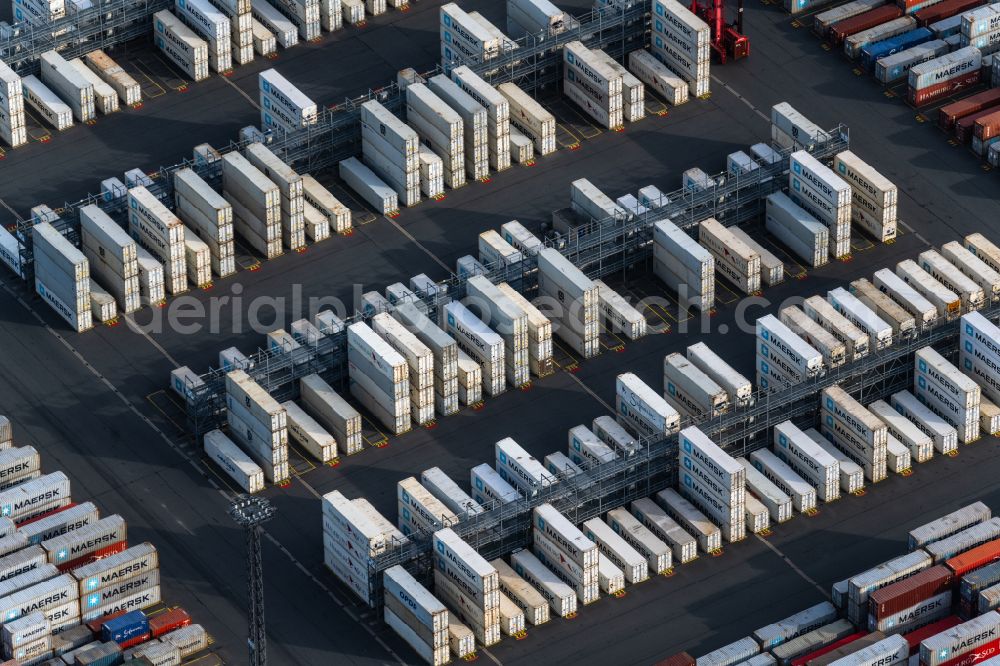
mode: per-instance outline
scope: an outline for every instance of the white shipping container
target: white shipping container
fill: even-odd
[[[914,529],[909,532],[908,539],[908,549],[913,550],[941,540],[959,532],[967,528],[989,520],[992,516],[991,510],[985,503],[977,501]]]
[[[698,542],[699,547],[703,552],[712,553],[721,549],[722,534],[716,526],[696,508],[674,490],[669,488],[656,494],[657,501],[670,517],[677,521],[694,535]]]
[[[889,269],[881,269],[873,275],[873,285],[909,313],[914,316],[916,325],[923,331],[936,325],[938,320],[938,314],[937,307],[909,284]]]
[[[892,327],[855,296],[841,286],[828,292],[827,299],[830,304],[856,326],[869,335],[872,348],[878,350],[884,349],[893,343],[893,331]]]
[[[937,252],[932,249],[919,253],[919,266],[945,287],[960,296],[963,310],[969,311],[978,309],[986,305],[986,296],[982,288],[973,280],[966,276]]]
[[[800,512],[808,512],[816,509],[816,490],[772,453],[766,450],[758,450],[750,453],[750,461],[757,470],[791,498],[794,508]]]
[[[941,255],[966,276],[982,287],[988,301],[993,302],[1000,300],[1000,273],[991,267],[974,253],[964,247],[960,243],[952,241],[942,246]]]
[[[870,339],[868,335],[836,310],[825,300],[819,296],[813,296],[806,299],[802,305],[803,311],[811,318],[832,334],[845,343],[845,348],[848,362],[856,361],[868,355],[870,347]]]
[[[301,400],[312,417],[316,419],[323,427],[333,434],[343,452],[349,455],[363,449],[361,425],[362,421],[360,414],[323,380],[316,374],[301,377],[299,384]]]
[[[529,583],[547,600],[552,611],[561,617],[565,617],[576,613],[577,605],[577,596],[573,589],[561,581],[555,574],[539,561],[537,557],[527,550],[516,550],[510,557],[512,566],[515,572]]]
[[[509,483],[518,489],[525,497],[534,497],[541,488],[552,484],[554,480],[547,472],[543,465],[526,451],[515,441],[508,437],[495,443],[495,466],[499,474]]]
[[[698,541],[684,530],[664,509],[651,499],[642,498],[632,502],[630,508],[631,514],[647,528],[671,547],[673,551],[673,557],[682,564],[697,558]]]
[[[654,575],[665,573],[672,569],[672,555],[670,546],[662,540],[623,507],[607,512],[607,523],[615,533],[645,558],[649,569]]]
[[[625,424],[641,430],[640,435],[665,435],[679,430],[680,416],[664,399],[635,375],[631,373],[623,373],[616,378],[617,409],[619,420],[624,419]]]
[[[793,366],[796,372],[803,377],[821,376],[825,373],[822,354],[796,334],[773,315],[767,315],[756,320],[758,346],[763,345],[776,351]],[[760,351],[766,354],[766,348]]]
[[[887,402],[879,400],[872,403],[868,406],[869,410],[883,421],[887,425],[888,434],[907,446],[911,454],[912,460],[919,463],[929,461],[933,456],[934,448],[932,438],[918,427],[915,423],[892,408]]]
[[[898,277],[932,303],[937,308],[939,316],[949,320],[959,315],[962,307],[960,296],[951,290],[911,260],[905,260],[897,264],[895,272]]]
[[[500,590],[502,594],[521,609],[527,622],[535,626],[543,624],[549,620],[549,604],[545,597],[509,565],[500,558],[489,562],[498,572]]]
[[[485,510],[476,502],[439,468],[434,467],[422,472],[420,479],[422,485],[460,519],[468,516],[477,515]]]
[[[765,626],[753,632],[753,636],[764,650],[769,650],[792,639],[810,632],[836,620],[838,614],[836,609],[830,602],[821,602],[782,620]]]
[[[472,499],[488,510],[495,502],[503,504],[519,500],[521,496],[517,489],[504,480],[492,467],[485,463],[474,467],[470,471],[470,482]]]
[[[916,319],[903,307],[894,301],[887,293],[883,292],[866,279],[862,278],[851,282],[850,287],[850,293],[857,298],[860,302],[892,327],[894,336],[898,340],[912,339],[917,333]]]
[[[772,519],[777,523],[785,522],[791,518],[793,506],[790,497],[758,470],[744,457],[735,459],[744,467],[746,474],[746,491],[766,506]]]
[[[624,573],[624,578],[627,583],[634,584],[645,580],[649,578],[648,563],[645,557],[634,548],[604,521],[599,518],[594,518],[583,523],[582,530],[587,537],[596,543],[603,556]]]
[[[840,497],[840,475],[839,462],[823,448],[819,446],[805,433],[788,420],[774,427],[774,452],[795,471],[816,488],[818,499],[828,503]]]
[[[912,421],[925,433],[931,436],[934,442],[934,448],[940,453],[948,453],[957,449],[958,439],[958,434],[955,428],[920,402],[911,392],[901,391],[891,395],[891,406],[899,413]]]
[[[744,407],[753,404],[753,386],[750,381],[737,372],[704,343],[699,342],[687,348],[687,358],[700,370],[727,391],[732,404],[738,407]]]
[[[696,659],[696,666],[730,666],[743,663],[760,653],[760,646],[754,638],[746,637]]]
[[[846,348],[843,342],[810,318],[799,308],[795,306],[788,306],[779,312],[780,321],[803,340],[822,354],[824,363],[828,368],[832,369],[843,365],[846,359]]]
[[[780,192],[767,196],[767,210],[765,218],[766,229],[811,266],[816,267],[826,264],[829,258],[829,232],[826,226],[817,221],[811,214],[796,204],[786,195]]]

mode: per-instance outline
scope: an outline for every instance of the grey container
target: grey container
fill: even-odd
[[[801,635],[775,647],[772,652],[778,664],[782,666],[788,666],[796,658],[819,649],[851,634],[855,633],[856,629],[853,624],[842,618]]]
[[[764,649],[769,649],[791,639],[812,631],[835,620],[838,612],[830,602],[823,602],[772,624],[767,625],[753,632],[754,637]]]
[[[746,637],[696,659],[696,666],[732,666],[757,655],[761,652],[760,647],[755,639],[751,637]]]

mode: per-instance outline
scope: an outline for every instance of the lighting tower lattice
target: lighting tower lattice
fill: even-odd
[[[247,544],[248,616],[248,628],[249,666],[265,666],[267,661],[266,654],[266,644],[261,532],[261,525],[272,518],[276,510],[267,499],[245,495],[241,495],[235,499],[229,512],[234,521],[244,528]]]

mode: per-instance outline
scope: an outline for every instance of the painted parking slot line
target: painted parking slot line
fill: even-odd
[[[566,148],[578,147],[580,143],[580,138],[578,137],[563,124],[559,122],[556,123],[557,133],[556,140],[561,147]],[[564,136],[560,136],[558,130],[560,130],[570,137],[568,141]]]
[[[165,390],[159,390],[146,396],[146,400],[166,419],[177,429],[179,434],[184,435],[187,433],[186,427],[179,423],[157,402],[156,397],[163,396],[169,400]]]
[[[173,82],[169,79],[163,79],[167,86],[177,91],[186,89],[194,82],[190,81],[177,74],[183,74],[173,64],[159,57],[158,53],[152,56],[165,67],[167,73],[173,78]]]
[[[585,140],[588,140],[596,137],[603,133],[603,129],[596,125],[578,109],[575,105],[566,103],[559,103],[559,110],[564,112],[555,114],[562,117],[569,115],[574,116],[565,120],[576,129]]]
[[[140,84],[143,99],[152,99],[166,94],[166,89],[152,78],[150,74],[139,66],[141,64],[145,66],[140,59],[126,63],[130,67],[124,67],[129,74],[132,74],[131,69],[137,73],[143,78],[153,87],[155,94],[147,92],[144,84]]]
[[[141,73],[150,83],[161,91],[160,94],[151,97],[157,97],[167,94],[167,89],[156,79],[160,79],[152,70],[149,64],[139,58],[130,62],[135,69]],[[145,93],[142,94],[146,97]]]
[[[782,259],[787,277],[796,278],[806,275],[807,271],[806,267],[799,263],[794,255],[791,254],[775,243],[769,238],[765,237],[763,245],[779,258]],[[798,269],[797,274],[787,269],[792,266]]]

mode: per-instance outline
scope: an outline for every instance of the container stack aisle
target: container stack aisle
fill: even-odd
[[[291,250],[301,250],[306,244],[303,186],[302,178],[298,174],[263,145],[258,143],[252,143],[244,149],[245,156],[257,169],[278,186],[281,193],[281,217],[283,244]]]
[[[411,429],[411,403],[408,362],[365,323],[358,322],[348,326],[348,357],[351,394],[385,426],[394,434],[401,434]]]
[[[464,130],[464,150],[466,175],[468,179],[480,180],[489,177],[489,126],[487,110],[457,84],[443,74],[432,77],[427,83],[428,89],[446,103],[461,116]]]
[[[556,126],[555,117],[547,111],[533,98],[525,93],[513,83],[504,83],[497,86],[497,91],[507,100],[510,114],[509,118],[511,127],[511,144],[515,143],[515,129],[533,142],[535,152],[543,156],[553,153],[557,149],[555,136]]]
[[[222,160],[223,196],[232,208],[234,230],[255,250],[261,253],[265,258],[272,259],[282,254],[281,196],[280,189],[238,152],[226,153]]]
[[[553,333],[560,338],[572,349],[586,358],[591,358],[600,353],[600,316],[598,292],[596,285],[554,248],[544,248],[538,255],[538,272],[539,294],[551,297],[562,303],[571,303],[574,307],[564,307],[558,317],[552,317],[559,329],[553,328]]]

